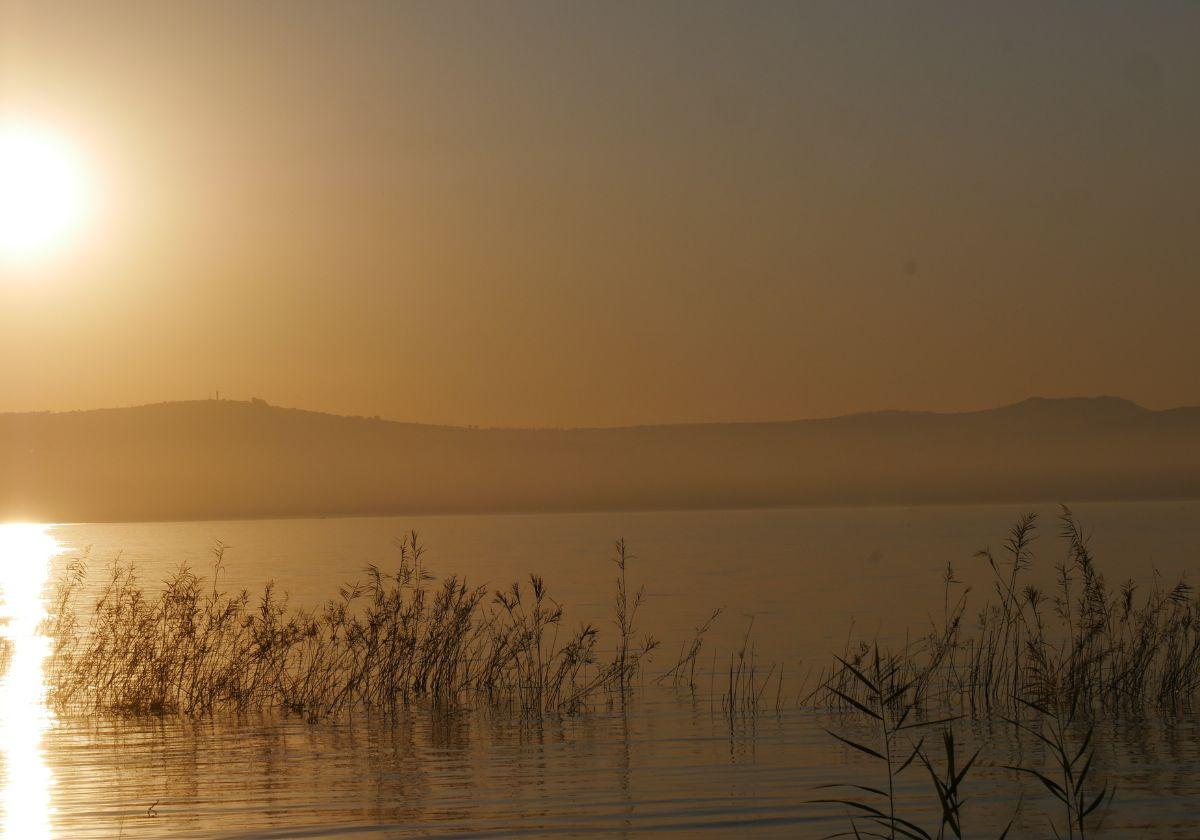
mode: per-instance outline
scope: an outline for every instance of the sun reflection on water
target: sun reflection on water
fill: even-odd
[[[53,778],[42,751],[42,737],[53,719],[45,703],[46,686],[44,664],[50,642],[42,635],[40,626],[46,615],[43,592],[48,579],[51,559],[63,550],[44,525],[0,524],[0,637],[4,640],[7,662],[0,684],[0,757],[3,762],[3,787],[0,796],[4,811],[4,838],[49,838],[51,834],[51,788]]]

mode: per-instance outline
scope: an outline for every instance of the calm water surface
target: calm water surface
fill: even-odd
[[[665,833],[818,837],[846,826],[839,810],[812,804],[817,784],[841,780],[875,784],[860,756],[836,745],[820,727],[862,725],[794,708],[809,668],[825,664],[849,634],[895,640],[924,630],[942,610],[940,575],[950,561],[978,604],[988,582],[976,549],[1001,545],[1007,524],[1025,507],[990,507],[351,519],[60,526],[12,531],[0,543],[6,636],[13,642],[13,664],[0,687],[0,804],[8,837],[232,837],[545,835]],[[624,707],[539,724],[474,710],[447,718],[418,708],[394,719],[360,717],[312,725],[285,717],[201,720],[52,720],[44,713],[38,677],[44,644],[35,631],[43,607],[34,595],[68,560],[86,554],[94,577],[120,552],[152,585],[184,561],[204,569],[216,540],[228,545],[223,585],[256,589],[271,578],[298,603],[317,604],[371,562],[385,565],[395,557],[392,539],[413,528],[421,534],[432,570],[499,586],[533,571],[542,573],[570,622],[590,620],[609,628],[613,592],[612,541],[625,536],[637,557],[631,571],[649,596],[639,624],[666,642],[658,667],[668,666],[690,630],[718,605],[727,608],[706,646],[705,670],[720,669],[752,619],[756,656],[785,667],[780,710],[730,725],[709,696],[705,676],[695,696],[646,683]],[[1117,800],[1098,836],[1200,838],[1200,721],[1189,715],[1100,722],[1099,768],[1120,784]],[[1200,564],[1200,503],[1081,505],[1076,512],[1094,530],[1093,550],[1110,579],[1152,581],[1156,569],[1169,579]],[[1013,836],[1049,836],[1047,797],[994,765],[1039,759],[1036,744],[1015,740],[1009,726],[983,721],[961,725],[961,738],[986,747],[967,809],[968,836],[994,836],[1022,803]],[[1054,507],[1033,506],[1046,516],[1038,561],[1046,572],[1062,552],[1053,534]],[[905,774],[920,821],[935,825],[933,806],[917,773]]]

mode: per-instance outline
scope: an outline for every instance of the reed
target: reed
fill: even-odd
[[[829,735],[877,763],[884,780],[883,788],[858,783],[821,785],[820,789],[850,789],[855,795],[842,798],[817,799],[817,803],[840,805],[851,810],[850,831],[832,836],[863,836],[884,837],[893,840],[898,836],[923,840],[931,840],[931,835],[913,820],[898,815],[899,805],[895,788],[897,778],[920,757],[931,773],[940,793],[943,787],[929,760],[922,755],[923,737],[914,744],[903,742],[909,733],[948,721],[919,720],[911,684],[896,684],[896,663],[881,656],[877,647],[871,662],[864,669],[839,658],[843,672],[859,687],[858,698],[832,685],[829,689],[851,708],[864,715],[876,724],[878,737],[876,743],[868,745],[826,729]],[[960,775],[953,772],[943,800],[943,830],[949,813],[957,833],[959,804],[958,787],[974,759],[972,758]],[[953,768],[953,750],[949,757]]]
[[[1063,506],[1058,523],[1065,556],[1054,565],[1054,588],[1049,594],[1032,580],[1036,562],[1033,547],[1039,524],[1035,514],[1024,515],[1013,525],[1001,551],[981,550],[976,556],[992,574],[992,597],[977,611],[972,627],[966,619],[968,590],[951,599],[951,587],[959,583],[951,566],[943,577],[943,619],[915,642],[881,654],[895,683],[912,684],[920,703],[952,705],[972,713],[1011,713],[1027,701],[1046,707],[1118,713],[1152,708],[1175,709],[1189,706],[1200,689],[1200,601],[1186,578],[1165,586],[1159,577],[1143,594],[1132,580],[1113,588],[1092,555],[1084,529],[1069,508]],[[827,670],[822,697],[829,706],[846,706],[839,694],[861,691],[843,668]],[[843,659],[859,666],[871,648],[868,644],[848,645]]]
[[[710,614],[706,620],[696,627],[690,644],[685,647],[681,646],[679,658],[673,666],[655,679],[655,684],[662,684],[669,680],[672,686],[678,688],[685,685],[694,692],[696,688],[695,671],[699,656],[702,650],[705,636],[723,612],[723,608],[717,608]]]
[[[1098,792],[1089,786],[1089,776],[1094,756],[1091,746],[1095,727],[1088,725],[1078,745],[1071,741],[1071,729],[1075,721],[1073,710],[1058,708],[1049,709],[1034,703],[1024,702],[1026,708],[1035,713],[1036,725],[1017,719],[1004,719],[1019,730],[1032,735],[1044,745],[1052,766],[1045,768],[1057,778],[1031,766],[1009,765],[1008,769],[1035,778],[1063,807],[1065,832],[1061,832],[1054,821],[1050,819],[1050,827],[1055,837],[1086,840],[1087,820],[1108,798],[1110,803],[1116,792],[1115,785],[1111,787],[1107,781],[1102,783]]]
[[[731,652],[726,683],[721,699],[722,711],[731,722],[735,719],[745,717],[754,718],[764,707],[764,696],[773,679],[776,685],[775,710],[779,712],[782,699],[782,689],[783,673],[782,666],[772,662],[762,677],[753,636],[754,621],[751,617],[739,648]]]
[[[658,642],[651,636],[635,639],[635,619],[643,599],[641,589],[631,595],[627,581],[629,557],[623,542],[617,544],[616,622],[619,635],[611,655],[602,655],[597,628],[587,624],[563,633],[563,608],[552,599],[539,575],[492,594],[453,575],[436,584],[425,568],[423,549],[415,532],[398,543],[398,563],[391,571],[368,566],[365,583],[343,586],[337,596],[316,610],[294,608],[270,583],[253,599],[247,591],[227,592],[220,588],[224,546],[215,549],[213,573],[207,583],[184,565],[154,593],[143,586],[132,564],[113,561],[102,589],[89,606],[80,605],[87,571],[82,563],[72,564],[61,578],[46,630],[53,643],[49,661],[49,700],[58,712],[199,715],[220,711],[286,710],[313,720],[356,708],[388,711],[419,698],[448,709],[473,702],[509,707],[527,715],[574,713],[598,703],[622,700]]]
[[[1093,558],[1085,532],[1069,508],[1061,508],[1059,530],[1066,556],[1055,565],[1056,592],[1050,597],[1028,581],[1036,561],[1032,549],[1039,523],[1035,514],[1024,515],[1012,527],[999,555],[984,549],[976,555],[992,573],[993,597],[979,612],[973,636],[963,630],[968,590],[951,600],[951,587],[960,584],[952,565],[943,574],[943,620],[924,637],[889,653],[861,642],[848,645],[823,680],[817,702],[871,719],[879,730],[878,744],[868,745],[830,731],[832,737],[883,765],[886,786],[826,785],[851,789],[855,795],[822,801],[851,809],[850,830],[834,836],[860,836],[926,838],[962,837],[963,784],[980,751],[958,764],[952,725],[943,729],[944,771],[938,772],[922,740],[902,742],[904,732],[929,725],[930,712],[947,716],[931,722],[945,724],[962,715],[992,715],[1043,744],[1047,758],[1043,766],[1001,765],[1014,773],[1034,778],[1061,808],[1061,820],[1048,820],[1053,836],[1083,840],[1100,807],[1113,799],[1116,790],[1106,782],[1094,785],[1091,778],[1093,725],[1086,722],[1088,715],[1189,705],[1200,685],[1200,603],[1184,579],[1167,588],[1158,581],[1140,600],[1133,581],[1113,592]],[[942,811],[940,826],[932,832],[899,815],[894,780],[915,762],[925,768]]]
[[[813,802],[847,807],[850,829],[828,837],[901,837],[913,840],[944,840],[951,835],[961,840],[963,833],[964,782],[983,751],[980,747],[960,765],[951,718],[934,721],[917,719],[911,697],[888,695],[885,687],[891,683],[886,666],[878,655],[866,673],[845,662],[841,663],[864,688],[870,698],[867,704],[847,695],[842,698],[849,707],[877,724],[878,741],[870,746],[826,729],[830,736],[878,763],[886,781],[885,787],[846,783],[820,785],[817,789],[844,789],[851,792],[842,798],[817,799]],[[1048,825],[1054,837],[1084,840],[1102,805],[1111,805],[1117,788],[1105,781],[1096,786],[1092,782],[1094,724],[1082,726],[1082,738],[1073,739],[1072,732],[1081,728],[1072,710],[1046,707],[1022,701],[1021,706],[1033,719],[1000,717],[1019,732],[1035,737],[1044,747],[1046,759],[1040,767],[1028,764],[998,765],[1005,769],[1035,779],[1062,807],[1062,831],[1057,820],[1048,817]],[[941,810],[938,828],[929,831],[910,818],[898,816],[905,804],[897,798],[895,782],[901,773],[918,764],[924,767]],[[925,738],[904,740],[907,732],[942,724],[943,769],[939,770],[925,747]],[[1016,813],[997,837],[1006,840],[1016,820]]]

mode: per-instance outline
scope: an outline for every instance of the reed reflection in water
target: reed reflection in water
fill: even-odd
[[[53,777],[43,755],[43,737],[52,721],[45,703],[46,680],[43,668],[50,644],[39,629],[46,614],[43,596],[52,558],[61,552],[61,547],[44,526],[28,524],[4,524],[0,526],[0,635],[3,639],[6,663],[0,683],[0,752],[3,758],[3,781],[4,837],[9,838],[47,838],[51,836]]]

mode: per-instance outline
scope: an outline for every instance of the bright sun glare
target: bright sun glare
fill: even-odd
[[[77,157],[67,142],[54,134],[29,125],[0,123],[0,261],[23,261],[43,255],[63,245],[84,219],[87,202],[85,180]]]

